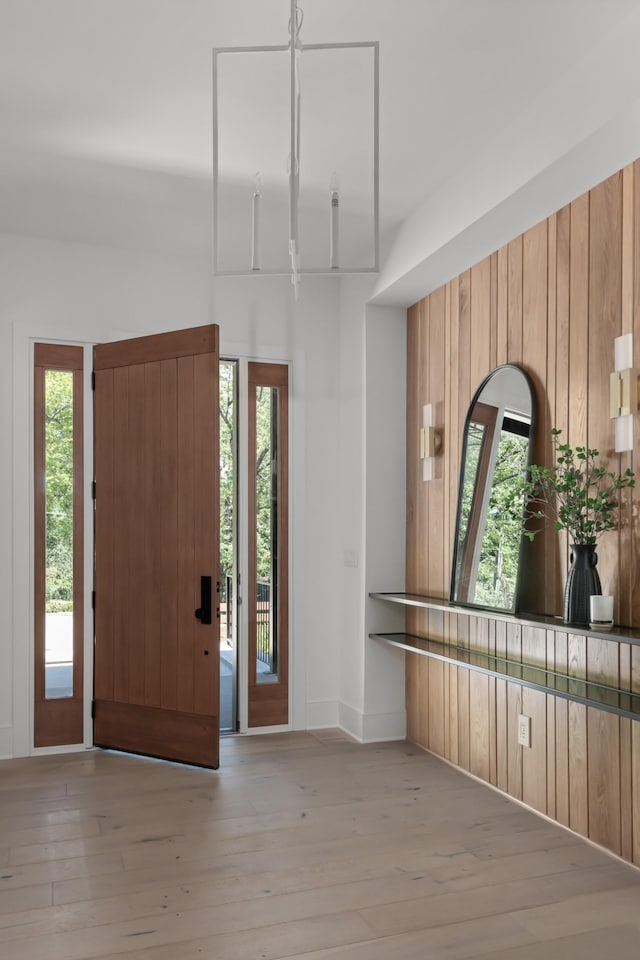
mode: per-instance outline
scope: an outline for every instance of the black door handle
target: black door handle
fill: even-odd
[[[195,610],[195,616],[203,624],[212,624],[212,580],[211,576],[201,576],[201,606]]]

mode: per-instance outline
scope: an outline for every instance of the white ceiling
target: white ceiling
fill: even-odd
[[[211,51],[214,47],[287,43],[288,0],[0,0],[0,231],[210,256],[212,135]],[[637,0],[299,0],[304,10],[303,43],[380,40],[380,213],[388,235],[422,202],[434,195],[546,91],[552,91],[575,66],[593,59],[595,70],[600,42],[639,6]]]

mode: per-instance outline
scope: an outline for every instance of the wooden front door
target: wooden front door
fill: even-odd
[[[218,597],[218,327],[208,326],[100,345],[95,348],[95,641],[94,744],[211,767],[218,767],[219,712]]]

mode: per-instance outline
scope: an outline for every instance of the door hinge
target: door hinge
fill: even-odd
[[[91,374],[91,389],[94,390],[96,385],[95,370],[93,370]]]
[[[96,591],[92,589],[91,602],[92,610],[94,610],[95,612],[96,602]]]
[[[220,580],[217,580],[216,583],[216,591],[219,595],[220,593],[220,586],[221,588]]]
[[[96,498],[96,481],[94,480],[92,481],[91,492],[91,497],[94,501]]]
[[[95,720],[95,700],[92,700],[91,705],[91,718]]]

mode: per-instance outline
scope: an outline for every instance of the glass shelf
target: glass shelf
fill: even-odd
[[[565,623],[560,617],[544,616],[525,612],[514,615],[499,611],[454,603],[445,599],[400,592],[372,592],[368,595],[374,599],[378,599],[397,604],[486,619],[492,619],[515,624],[542,628],[574,635],[592,637],[631,644],[640,644],[640,630],[622,626],[616,626],[607,631],[600,631]]]
[[[554,672],[543,667],[509,660],[490,654],[404,633],[371,633],[369,638],[418,654],[457,665],[491,676],[506,680],[569,700],[607,711],[624,717],[640,719],[640,695],[590,681]],[[390,595],[370,594],[384,598]]]

